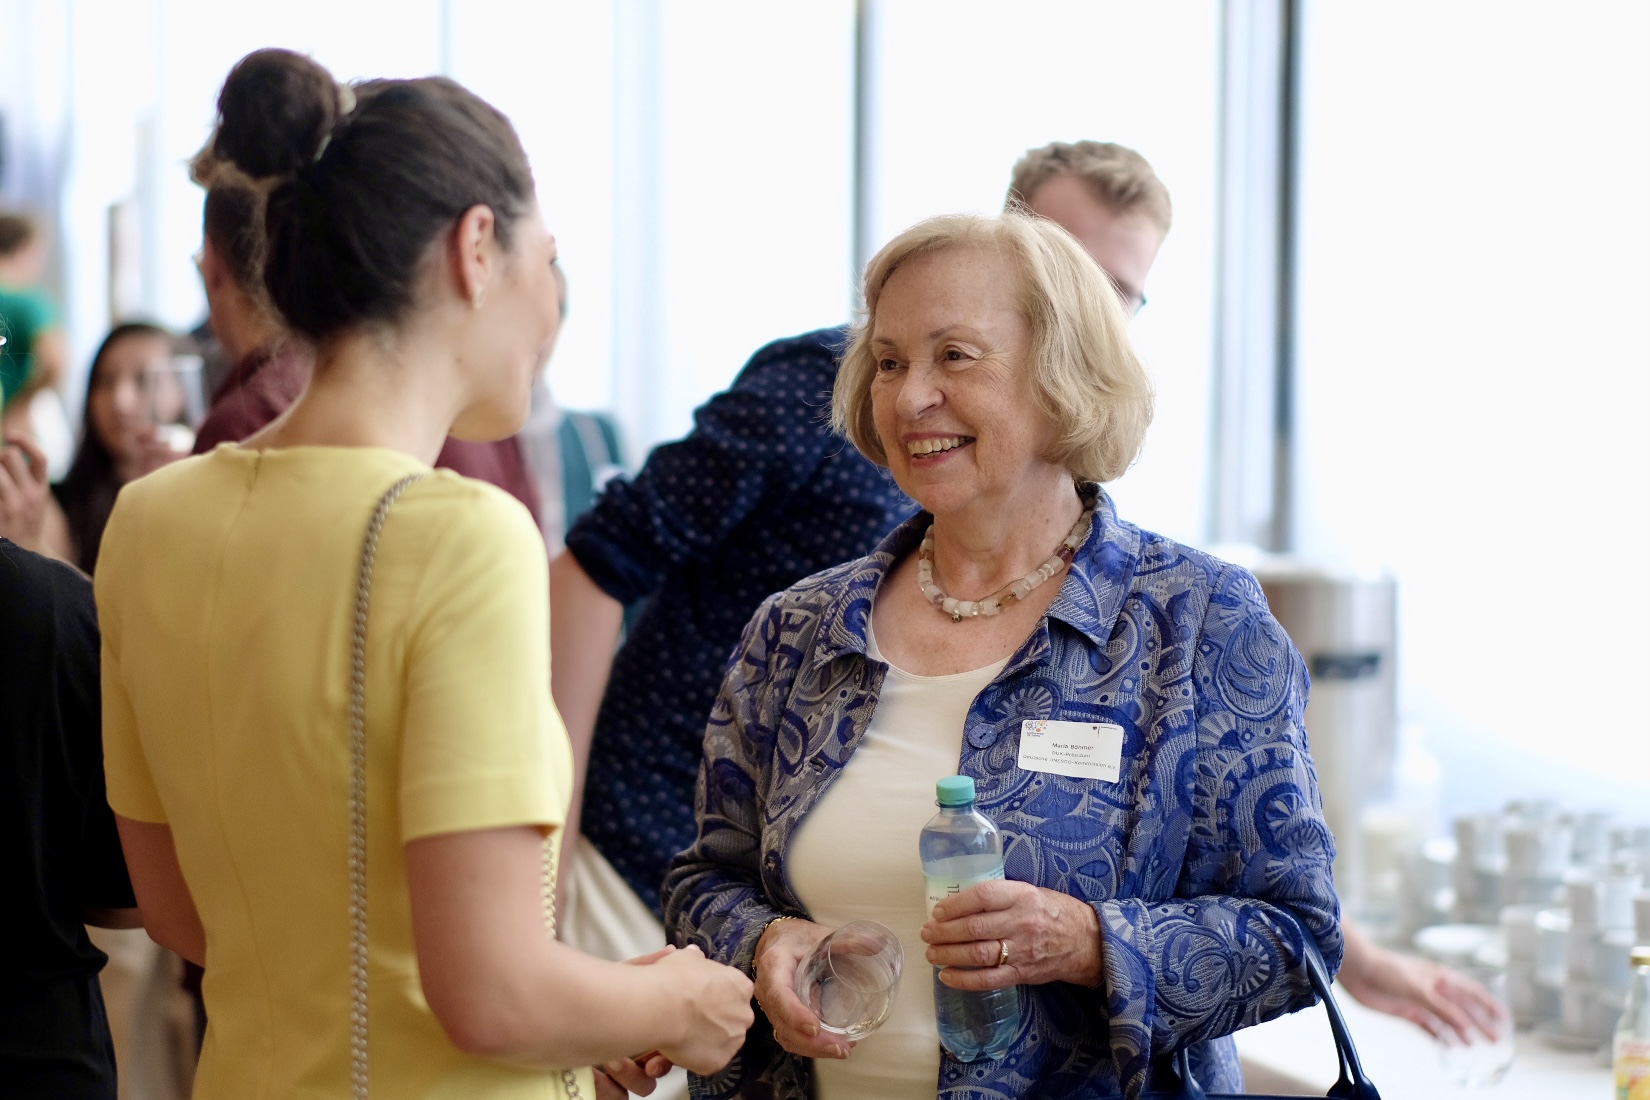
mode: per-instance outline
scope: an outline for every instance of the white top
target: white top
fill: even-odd
[[[918,846],[919,832],[936,813],[935,782],[958,771],[966,716],[974,700],[1008,663],[1006,658],[987,667],[947,676],[916,676],[891,665],[862,743],[794,833],[786,860],[791,885],[814,921],[833,928],[856,918],[879,921],[897,934],[904,950],[904,968],[893,1011],[880,1030],[859,1042],[847,1060],[815,1060],[817,1100],[933,1100],[937,1091],[940,1050],[932,991],[932,973],[919,932],[929,916]],[[867,650],[870,658],[886,661],[867,624]]]

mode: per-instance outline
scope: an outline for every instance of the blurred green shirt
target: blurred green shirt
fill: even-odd
[[[40,293],[32,290],[0,287],[0,335],[7,337],[7,343],[0,347],[0,408],[5,407],[17,393],[23,389],[35,372],[35,343],[39,336],[57,325],[57,316],[49,301]]]

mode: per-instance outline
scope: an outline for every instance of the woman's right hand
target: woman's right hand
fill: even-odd
[[[697,1074],[710,1075],[724,1068],[741,1047],[754,1018],[750,1004],[753,983],[734,968],[706,959],[695,945],[666,955],[647,967],[663,978],[663,985],[680,1001],[686,1022],[683,1038],[679,1044],[662,1046],[659,1051],[672,1062]]]
[[[771,922],[759,941],[755,955],[756,998],[772,1025],[775,1039],[788,1052],[804,1057],[846,1059],[853,1044],[822,1029],[816,1014],[795,995],[794,986],[796,970],[819,942],[829,936],[832,929],[801,919],[785,919]]]
[[[0,535],[27,549],[40,551],[48,501],[51,497],[46,457],[29,436],[14,434],[0,439]]]

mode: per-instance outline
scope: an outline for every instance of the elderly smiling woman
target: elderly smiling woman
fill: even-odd
[[[1301,719],[1308,689],[1302,663],[1246,572],[1120,520],[1098,483],[1121,475],[1138,452],[1151,411],[1150,387],[1128,343],[1120,300],[1079,244],[1052,223],[1012,212],[999,218],[953,217],[922,222],[887,245],[865,272],[866,320],[845,357],[835,396],[835,420],[861,452],[883,465],[924,510],[867,557],[816,575],[769,599],[748,625],[707,728],[694,846],[679,855],[665,884],[668,922],[678,939],[754,974],[762,1014],[730,1071],[696,1084],[702,1096],[932,1097],[1135,1096],[1172,1051],[1187,1045],[1204,1088],[1241,1088],[1230,1032],[1311,1003],[1300,958],[1309,934],[1334,968],[1341,950],[1332,856]],[[834,926],[854,918],[878,919],[899,933],[908,961],[893,1016],[883,1029],[852,1047],[824,1030],[789,988],[798,962]],[[928,911],[916,848],[938,778],[958,771],[976,780],[980,807],[1004,832],[1007,881],[979,883]],[[940,1050],[927,962],[959,990],[1025,986],[1021,1029],[1003,1058],[962,1064]],[[1116,781],[1077,777],[1020,756],[1023,721],[1108,723],[1122,734]]]

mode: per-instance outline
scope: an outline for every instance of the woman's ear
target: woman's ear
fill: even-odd
[[[478,310],[484,301],[490,283],[498,273],[498,251],[495,235],[496,221],[494,213],[489,206],[479,204],[466,210],[457,221],[450,239],[450,264],[456,292]]]
[[[209,295],[222,289],[227,273],[224,263],[210,237],[204,237],[198,255],[198,267],[203,285]]]

